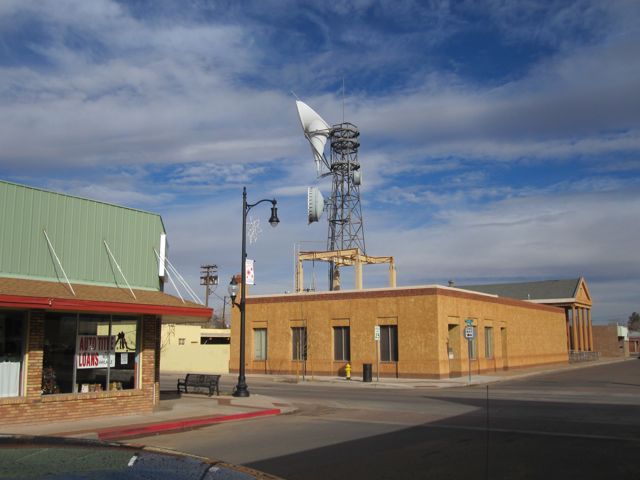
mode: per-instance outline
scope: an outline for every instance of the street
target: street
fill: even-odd
[[[640,360],[623,362],[551,373],[489,385],[443,389],[411,388],[366,388],[351,386],[319,385],[315,383],[277,383],[265,378],[248,378],[251,394],[273,396],[294,404],[300,410],[290,415],[219,425],[181,433],[143,438],[134,442],[170,448],[245,465],[290,479],[366,478],[459,478],[470,477],[522,479],[543,478],[640,478],[637,456],[640,443]]]

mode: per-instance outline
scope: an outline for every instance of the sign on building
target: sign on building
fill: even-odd
[[[101,335],[78,335],[77,339],[78,345],[76,352],[76,367],[79,369],[98,368],[115,367],[115,355],[112,353],[115,346],[115,336]]]

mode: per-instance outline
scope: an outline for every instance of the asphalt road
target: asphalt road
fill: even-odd
[[[365,478],[369,479],[418,478],[565,479],[569,478],[640,479],[640,360],[625,362],[548,374],[486,386],[443,389],[372,389],[359,387],[277,383],[262,379],[249,378],[251,394],[264,394],[284,399],[300,408],[295,414],[210,427],[188,432],[137,439],[137,443],[167,447],[245,465],[290,479]]]

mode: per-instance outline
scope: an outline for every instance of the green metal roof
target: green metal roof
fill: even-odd
[[[156,214],[17,184],[0,180],[0,276],[24,278],[64,280],[64,276],[55,259],[54,252],[58,256],[66,274],[71,282],[125,286],[125,282],[115,263],[107,252],[105,241],[131,287],[157,290],[161,287],[158,275],[158,262],[154,250],[159,251],[160,237],[165,231],[161,217]],[[53,247],[53,252],[46,241],[45,230]]]

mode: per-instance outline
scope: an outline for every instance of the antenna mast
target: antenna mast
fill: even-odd
[[[331,156],[330,165],[330,170],[332,178],[332,189],[330,198],[328,202],[328,226],[327,249],[331,251],[358,248],[362,254],[366,254],[362,214],[359,189],[361,176],[358,158],[359,138],[359,130],[355,125],[346,122],[332,126],[330,133]],[[340,289],[339,267],[332,262],[330,266],[329,279],[330,290]]]
[[[326,204],[328,222],[327,251],[358,249],[362,255],[366,255],[365,242],[360,197],[361,173],[358,159],[359,137],[359,130],[354,124],[344,121],[331,127],[316,111],[298,99],[296,103],[304,133],[311,147],[319,178],[332,176],[332,193]],[[318,189],[314,187],[308,190],[308,215],[309,223],[318,221],[325,204]],[[331,291],[340,289],[339,263],[331,261],[329,272],[329,287]],[[331,153],[328,159],[323,152],[327,141],[330,141]],[[344,78],[343,80],[343,118],[344,116]],[[321,173],[325,168],[329,172]]]

